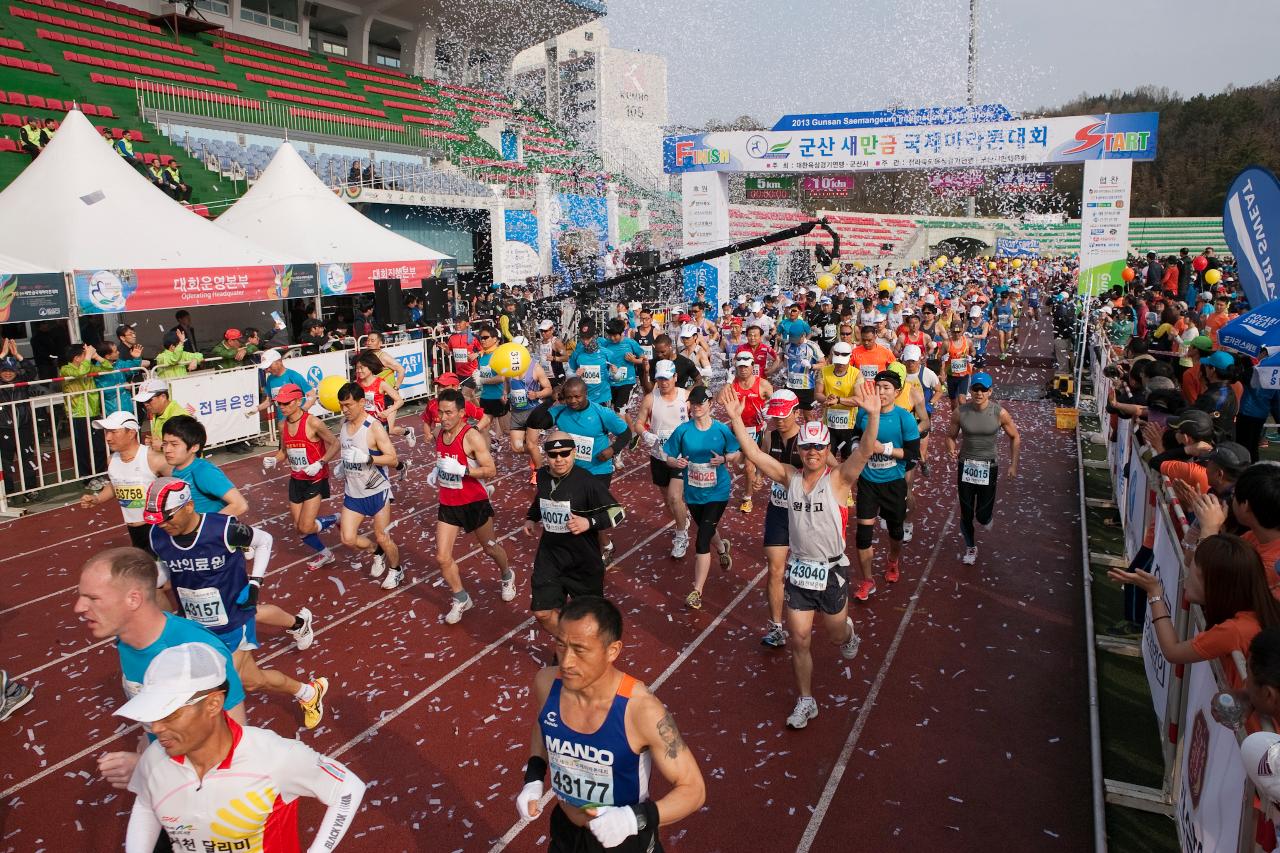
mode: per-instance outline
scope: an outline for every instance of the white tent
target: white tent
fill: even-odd
[[[0,254],[23,259],[41,269],[63,272],[107,269],[180,270],[286,265],[311,261],[280,250],[270,250],[230,234],[178,204],[144,178],[107,145],[87,118],[76,109],[68,113],[50,145],[0,193]]]
[[[335,195],[304,162],[295,149],[287,142],[281,145],[255,185],[215,221],[229,232],[319,263],[327,289],[333,284],[334,265],[347,267],[347,287],[354,291],[371,291],[373,279],[398,279],[418,287],[416,279],[432,276],[448,256],[397,234],[365,217]]]

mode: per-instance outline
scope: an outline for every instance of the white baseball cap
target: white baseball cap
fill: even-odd
[[[138,402],[144,403],[150,400],[158,394],[168,394],[169,390],[168,383],[163,380],[157,379],[153,379],[143,382],[138,389],[133,398]]]
[[[739,350],[735,357],[735,363],[739,365],[754,365],[755,359],[751,352],[744,350]]]
[[[931,292],[925,295],[925,304],[936,305],[937,303],[937,295]]]
[[[969,316],[972,317],[981,317],[983,312],[979,306],[975,305],[970,309]]]
[[[910,344],[904,347],[900,356],[900,361],[904,362],[911,361],[919,361],[923,355],[918,345]]]
[[[901,314],[904,317],[914,316],[915,312],[913,308],[908,305],[902,309]]]
[[[135,414],[120,409],[107,417],[93,421],[93,427],[106,430],[123,429],[131,429],[137,431],[141,428]]]
[[[691,323],[687,323],[681,326],[679,333],[679,338],[690,338],[696,336],[698,333],[698,327]]]
[[[549,319],[544,319],[539,323],[538,328],[541,331],[553,330],[556,327],[553,321]]]
[[[661,360],[656,363],[654,370],[655,379],[671,379],[676,376],[675,363],[670,360]]]
[[[627,305],[630,311],[638,311],[642,310],[642,306],[641,302],[637,301],[632,301]]]
[[[846,342],[841,341],[834,344],[830,352],[833,364],[846,365],[850,362],[853,350],[851,345]]]
[[[518,335],[514,336],[511,342],[518,345],[523,347],[528,348],[530,344],[526,336]]]
[[[267,368],[276,362],[281,360],[281,355],[279,351],[273,349],[267,350],[261,353],[258,365],[262,368]]]
[[[809,421],[802,424],[796,439],[796,446],[801,447],[805,445],[830,445],[830,433],[827,427],[819,421]]]
[[[147,668],[141,689],[135,696],[114,712],[116,715],[148,724],[163,719],[182,707],[198,694],[221,687],[227,680],[225,658],[212,645],[198,641],[165,648],[151,662]]]
[[[759,301],[751,302],[750,310],[755,313],[763,312],[763,303]]]

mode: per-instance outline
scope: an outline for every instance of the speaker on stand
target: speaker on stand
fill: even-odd
[[[408,321],[407,312],[399,279],[383,279],[374,281],[374,315],[378,323],[386,327],[405,325]]]
[[[449,280],[442,277],[422,278],[423,290],[423,307],[424,321],[433,324],[450,320],[452,300],[452,290]]]

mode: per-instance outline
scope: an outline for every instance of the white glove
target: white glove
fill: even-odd
[[[894,449],[894,445],[890,442],[885,442],[881,444],[881,448],[880,452],[884,455],[891,455]]]
[[[432,487],[437,487],[438,471],[434,466],[428,474],[426,480],[427,484]]]
[[[302,472],[308,476],[316,476],[324,467],[324,463],[321,461],[315,461],[303,467]]]
[[[606,848],[619,846],[628,838],[638,833],[638,824],[634,810],[629,806],[606,806],[598,809],[596,817],[589,822],[588,827],[599,842]]]
[[[518,814],[522,820],[530,820],[537,817],[540,811],[539,802],[544,792],[543,782],[537,781],[525,784],[515,801]],[[529,806],[533,807],[531,812]]]
[[[332,476],[336,479],[345,479],[345,468],[341,460],[335,460],[331,468]]]
[[[349,464],[363,464],[369,462],[371,457],[368,451],[362,448],[352,446],[345,448],[342,452],[342,457],[343,461]]]
[[[264,471],[275,469],[278,461],[275,455],[270,454],[263,457],[262,464]]]
[[[455,458],[451,456],[440,456],[437,465],[439,471],[449,474],[460,475],[465,475],[468,469],[466,465]]]
[[[647,448],[652,448],[658,440],[659,436],[652,432],[646,430],[643,434],[642,438]]]

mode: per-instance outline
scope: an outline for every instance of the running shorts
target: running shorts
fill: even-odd
[[[513,409],[510,410],[510,429],[514,431],[527,429],[527,423],[531,414],[536,410],[536,407],[521,410]]]
[[[387,503],[390,493],[388,489],[376,494],[365,497],[344,496],[343,507],[364,516],[372,518],[380,512]]]
[[[606,848],[597,840],[589,828],[574,825],[557,804],[551,811],[548,853],[664,853],[656,827],[651,827],[626,839],[618,846]]]
[[[579,564],[563,566],[544,556],[541,550],[535,558],[531,581],[531,611],[560,610],[568,599],[591,595],[604,597],[604,564],[598,557],[595,561],[598,565]]]
[[[675,471],[664,461],[650,456],[650,462],[651,480],[654,485],[664,489],[668,486],[672,479],[680,477],[679,472]]]
[[[480,398],[479,402],[483,411],[491,417],[497,418],[507,414],[509,410],[509,406],[507,402],[499,398],[488,399]]]
[[[319,496],[323,499],[328,499],[330,495],[330,485],[328,477],[317,481],[303,480],[290,477],[288,487],[288,499],[291,504],[301,504],[312,498]]]
[[[778,546],[785,547],[789,546],[789,531],[788,510],[769,503],[766,509],[764,524],[763,546],[767,547]]]
[[[238,628],[224,633],[213,632],[226,646],[231,653],[239,651],[251,651],[259,647],[256,635],[256,625],[255,620],[251,618]]]
[[[611,405],[616,410],[620,410],[626,407],[630,399],[634,389],[634,384],[615,386],[611,388]]]
[[[856,513],[859,520],[870,520],[878,517],[883,518],[890,527],[905,522],[907,487],[905,479],[898,479],[883,483],[875,482],[859,477],[856,498]]]
[[[144,551],[154,558],[155,555],[150,546],[150,535],[151,525],[145,523],[138,525],[126,525],[132,546]]]
[[[967,395],[969,386],[970,376],[966,375],[961,377],[947,376],[947,389],[948,397],[954,400],[959,395]]]
[[[453,506],[441,504],[438,508],[438,521],[460,528],[466,533],[472,533],[490,519],[494,517],[494,511],[490,501],[487,499],[460,505]]]
[[[848,582],[847,575],[848,567],[836,564],[829,567],[826,589],[820,591],[804,589],[792,584],[789,576],[790,564],[784,577],[784,603],[787,608],[797,611],[818,611],[830,615],[838,614],[848,604]]]

